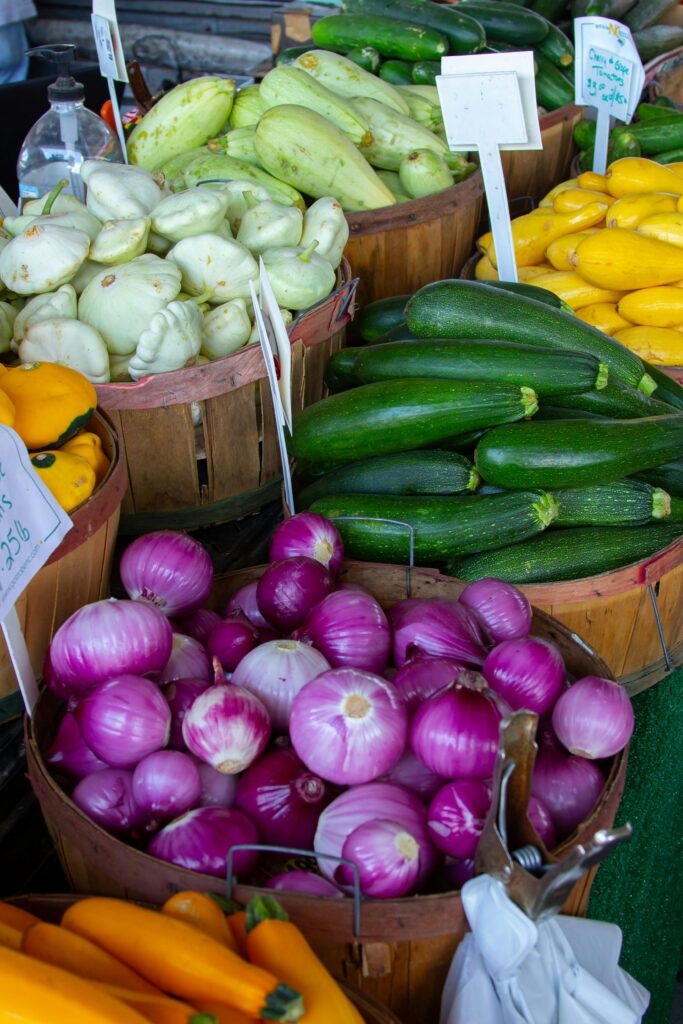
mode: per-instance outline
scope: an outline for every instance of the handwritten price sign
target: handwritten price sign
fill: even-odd
[[[588,72],[583,93],[592,101],[591,105],[603,107],[611,115],[623,120],[628,110],[634,67],[633,61],[610,53],[597,46],[590,46],[588,54]]]

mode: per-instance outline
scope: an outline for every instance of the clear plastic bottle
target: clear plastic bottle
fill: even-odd
[[[40,46],[27,52],[55,63],[59,69],[57,80],[47,88],[50,110],[37,121],[24,140],[17,163],[20,206],[27,200],[49,193],[63,178],[70,184],[63,190],[84,201],[85,191],[79,172],[84,160],[95,159],[122,162],[123,156],[118,139],[103,119],[84,106],[85,87],[71,76],[70,67],[76,48],[71,44],[57,44],[52,46]]]

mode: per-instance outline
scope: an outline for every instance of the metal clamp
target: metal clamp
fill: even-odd
[[[409,534],[409,561],[406,571],[406,597],[410,599],[412,590],[411,579],[411,572],[414,566],[415,530],[413,525],[407,522],[388,518],[356,515],[342,516],[333,516],[326,516],[330,521],[340,522],[347,521],[376,522],[405,528]]]
[[[361,903],[363,898],[361,893],[359,869],[357,863],[341,856],[283,846],[255,844],[240,844],[230,847],[227,854],[226,895],[228,899],[232,899],[233,888],[236,880],[233,861],[235,853],[242,851],[249,851],[275,853],[330,860],[351,867],[353,874],[353,935],[355,939],[359,939],[361,934]]]
[[[667,672],[671,672],[674,666],[671,657],[666,641],[654,587],[652,583],[648,583],[648,588],[654,614],[660,642],[662,649]]]

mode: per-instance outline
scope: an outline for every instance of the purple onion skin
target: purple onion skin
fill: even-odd
[[[222,621],[219,614],[203,607],[185,616],[173,620],[172,625],[174,632],[179,632],[196,640],[205,646],[212,630]]]
[[[156,822],[169,820],[195,807],[199,801],[202,788],[199,773],[193,759],[179,751],[163,750],[152,753],[140,761],[133,772],[133,797],[138,807]]]
[[[565,839],[591,814],[604,788],[604,777],[594,762],[566,753],[547,733],[541,741],[532,779],[532,794],[540,799],[550,814],[555,828],[558,841]]]
[[[131,675],[124,675],[98,686],[80,702],[75,712],[77,721],[85,741],[98,757],[114,767],[132,767],[144,756],[166,746],[170,733],[171,713],[167,702],[158,687],[147,679]]]
[[[206,601],[211,591],[213,572],[210,556],[199,542],[184,534],[172,531],[158,531],[137,538],[126,549],[121,558],[119,567],[122,582],[131,599],[152,603],[168,616],[185,615],[201,607]]]
[[[224,774],[235,775],[249,767],[264,751],[269,741],[271,729],[270,717],[263,703],[250,691],[232,684],[216,684],[197,697],[185,716],[183,723],[183,739],[187,747],[194,755]]]
[[[542,716],[553,707],[564,687],[566,672],[562,656],[554,644],[536,637],[525,637],[520,639],[505,641],[499,644],[490,652],[482,668],[482,673],[492,690],[505,699],[513,710],[528,710]]]
[[[193,679],[180,679],[170,683],[163,689],[163,693],[169,705],[171,712],[171,723],[168,746],[174,750],[187,751],[182,732],[183,721],[187,712],[196,698],[201,693],[208,689],[210,684],[204,680],[191,678]]]
[[[405,827],[394,822],[380,819],[366,822],[355,829],[345,841],[342,852],[344,859],[356,865],[361,893],[368,898],[391,899],[400,898],[413,892],[419,882],[421,849],[418,839]],[[355,872],[350,864],[342,864],[336,870],[335,877],[342,885],[353,886]]]
[[[402,697],[409,715],[413,715],[423,701],[457,679],[458,675],[465,670],[465,666],[452,659],[424,657],[418,657],[405,662],[391,681]]]
[[[552,722],[557,737],[570,752],[578,756],[594,760],[613,756],[625,748],[631,737],[634,727],[634,714],[630,698],[622,685],[602,677],[588,676],[578,680],[560,695],[553,711]]]
[[[232,846],[246,844],[251,845],[259,843],[257,830],[251,821],[238,810],[212,807],[203,807],[188,812],[171,822],[155,835],[149,844],[148,851],[152,856],[191,870],[225,879],[227,867],[227,853]],[[254,870],[257,859],[257,851],[238,851],[233,857],[233,867],[238,878],[247,880]]]
[[[469,609],[451,599],[430,599],[419,601],[394,615],[393,648],[393,658],[397,667],[401,667],[406,661],[419,656],[454,659],[470,665],[479,666],[484,662],[486,656],[481,629]]]
[[[379,674],[383,671],[389,658],[391,643],[391,632],[386,616],[378,603],[370,594],[360,591],[338,590],[328,595],[312,610],[303,626],[292,637],[312,644],[324,655],[332,667],[348,667]]]
[[[395,766],[381,778],[381,781],[398,784],[411,791],[423,801],[429,803],[436,793],[443,786],[443,779],[431,772],[408,746]]]
[[[557,841],[555,828],[549,811],[543,801],[537,797],[532,795],[529,800],[527,811],[528,818],[535,829],[539,837],[547,849],[550,850],[555,846]]]
[[[224,615],[226,619],[234,617],[244,616],[258,629],[269,627],[258,606],[257,595],[258,581],[256,580],[245,585],[232,595],[227,604]]]
[[[321,876],[305,870],[292,870],[275,875],[265,883],[265,888],[277,891],[299,893],[319,897],[343,898],[344,894],[333,884]]]
[[[223,620],[210,634],[207,644],[208,655],[213,659],[217,658],[226,672],[233,672],[244,656],[256,646],[256,635],[254,627],[241,620]]]
[[[199,801],[199,806],[221,807],[228,808],[234,805],[237,787],[237,777],[224,774],[195,758],[201,782],[201,791]]]
[[[132,784],[132,772],[118,768],[107,768],[82,778],[73,790],[71,799],[89,818],[106,830],[116,834],[129,832],[140,826],[144,820],[144,815],[134,800]]]
[[[449,858],[445,863],[442,874],[454,890],[460,890],[465,883],[475,876],[475,863],[474,859],[469,859]]]
[[[468,585],[463,591],[459,599],[476,617],[493,644],[526,636],[530,633],[532,624],[532,613],[529,601],[517,588],[506,582],[492,578],[483,578]]]
[[[458,779],[442,787],[431,802],[428,812],[428,824],[430,837],[435,846],[450,856],[461,859],[469,859],[474,858],[491,802],[491,791],[489,783],[478,780]]]
[[[498,749],[501,713],[495,703],[484,695],[459,684],[454,684],[425,701],[413,717],[410,730],[410,744],[415,753],[431,771],[443,778],[491,778]]]
[[[238,781],[235,805],[253,821],[264,841],[271,844],[289,846],[301,849],[311,849],[320,813],[336,794],[336,790],[308,769],[291,749],[280,749],[265,753],[245,771]]]
[[[257,599],[259,607],[269,625],[287,634],[302,625],[311,609],[333,590],[332,575],[319,561],[309,557],[297,556],[275,561],[266,570],[257,585]]]
[[[174,633],[173,638],[173,645],[170,657],[166,665],[156,680],[159,685],[163,686],[178,679],[197,678],[205,678],[208,682],[213,678],[213,672],[209,657],[204,647],[200,642],[182,634]]]
[[[61,722],[55,738],[46,755],[46,762],[56,771],[61,772],[75,779],[79,779],[110,767],[108,764],[96,756],[86,744],[73,712],[67,712]]]
[[[335,576],[339,574],[343,564],[344,552],[342,539],[336,527],[328,520],[316,513],[304,512],[294,516],[280,524],[274,532],[269,553],[269,558],[271,562],[294,556],[302,555],[313,558],[320,562]]]

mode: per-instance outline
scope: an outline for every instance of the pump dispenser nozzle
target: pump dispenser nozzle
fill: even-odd
[[[55,44],[35,47],[26,51],[27,55],[41,58],[55,65],[58,70],[58,76],[55,82],[48,87],[48,98],[51,103],[58,102],[79,102],[85,99],[85,90],[82,84],[74,79],[71,73],[71,66],[76,56],[76,46],[72,44]]]

